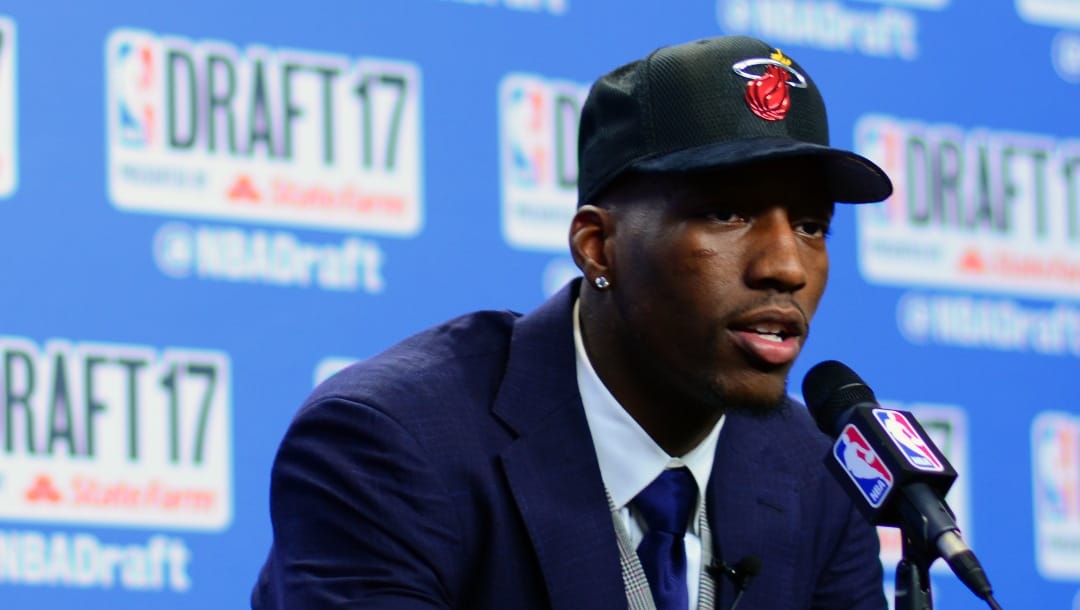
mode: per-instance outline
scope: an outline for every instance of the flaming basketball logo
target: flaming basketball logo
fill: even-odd
[[[734,64],[733,68],[736,73],[750,80],[745,95],[745,99],[752,112],[763,119],[772,121],[783,120],[791,104],[790,87],[806,88],[807,82],[804,76],[791,67],[792,61],[777,48],[768,58],[749,59]],[[764,74],[754,74],[749,68],[764,67]]]

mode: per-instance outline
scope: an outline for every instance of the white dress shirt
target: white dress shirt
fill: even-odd
[[[691,516],[684,539],[688,570],[687,579],[690,608],[696,608],[704,555],[700,538],[699,518],[705,509],[704,498],[713,463],[719,435],[724,421],[723,416],[702,442],[683,456],[669,456],[617,401],[596,374],[589,360],[582,337],[578,302],[574,307],[574,334],[577,381],[603,481],[613,503],[623,520],[634,548],[641,542],[646,525],[629,503],[666,469],[685,467],[691,472],[698,488],[697,507]]]

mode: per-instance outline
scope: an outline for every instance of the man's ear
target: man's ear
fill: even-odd
[[[607,209],[588,204],[579,207],[572,220],[569,235],[570,250],[577,265],[583,273],[588,284],[593,285],[597,277],[604,276],[610,281],[614,281],[614,250],[613,243],[615,223],[612,213]]]

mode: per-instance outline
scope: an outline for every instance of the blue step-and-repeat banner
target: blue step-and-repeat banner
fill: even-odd
[[[7,0],[0,9],[0,604],[13,609],[242,608],[269,545],[268,476],[273,453],[296,408],[318,380],[427,326],[475,308],[529,310],[576,273],[566,247],[566,229],[575,204],[576,124],[588,84],[599,75],[660,45],[724,33],[750,33],[780,48],[812,72],[828,100],[834,142],[875,158],[894,178],[897,193],[885,204],[840,209],[831,240],[832,283],[791,386],[819,359],[840,358],[862,374],[887,404],[914,410],[962,475],[949,499],[1007,608],[1080,608],[1080,314],[1080,0],[376,0],[280,2],[190,0],[186,2]],[[936,606],[946,610],[983,607],[951,574],[933,570]],[[900,541],[883,531],[883,557],[890,587]]]

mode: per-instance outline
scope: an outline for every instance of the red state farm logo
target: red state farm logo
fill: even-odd
[[[236,180],[228,190],[227,196],[230,200],[237,201],[244,201],[259,202],[261,198],[260,194],[249,176],[245,175],[239,175]]]
[[[986,273],[986,264],[979,251],[975,249],[971,249],[962,256],[959,262],[959,268],[961,272],[976,274]]]
[[[29,502],[33,503],[46,502],[54,504],[61,502],[61,496],[55,487],[50,476],[46,475],[38,475],[31,486],[26,492],[26,497]]]

